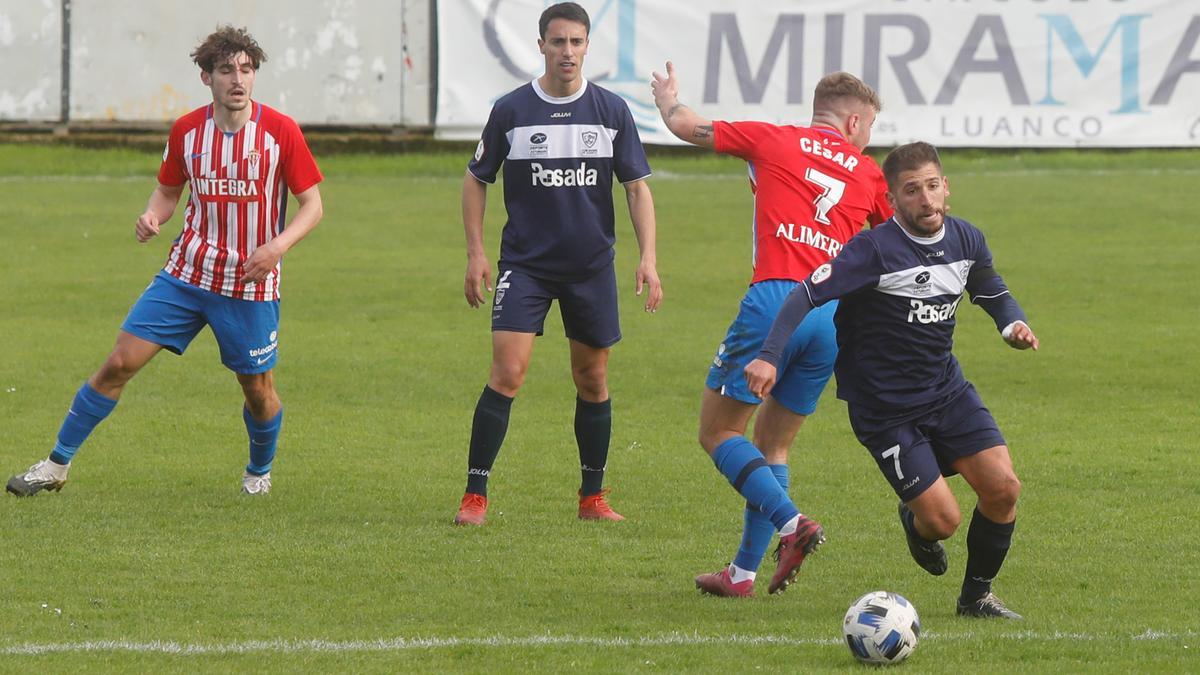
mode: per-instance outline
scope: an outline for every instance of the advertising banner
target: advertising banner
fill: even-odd
[[[664,62],[674,61],[680,81],[681,101],[708,118],[806,124],[811,118],[811,91],[822,75],[839,69],[852,72],[877,89],[885,106],[875,125],[872,145],[887,146],[917,140],[962,147],[1159,147],[1200,145],[1200,2],[1189,0],[789,0],[737,3],[720,0],[582,0],[593,21],[583,75],[626,99],[646,143],[677,143],[661,123],[648,86],[652,71],[665,72]],[[538,47],[538,18],[547,0],[438,0],[438,81],[436,123],[440,139],[476,139],[494,100],[545,71]]]

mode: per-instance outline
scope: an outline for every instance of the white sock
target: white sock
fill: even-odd
[[[743,569],[731,563],[728,568],[728,572],[733,583],[740,583],[747,580],[752,581],[756,578],[756,572],[754,571]]]
[[[780,531],[780,536],[786,536],[795,533],[798,528],[798,523],[803,514],[800,514],[788,521]]]
[[[47,470],[56,480],[64,480],[66,479],[70,464],[64,465],[58,464],[51,460],[47,460],[44,464],[43,468]]]

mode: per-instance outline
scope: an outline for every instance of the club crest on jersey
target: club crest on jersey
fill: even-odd
[[[813,284],[819,284],[825,281],[831,276],[832,270],[830,263],[825,263],[813,271],[813,272],[810,278]]]
[[[581,135],[582,141],[587,148],[593,148],[598,138],[598,133],[594,131],[584,131]]]
[[[261,153],[256,149],[251,149],[247,154],[247,160],[249,167],[253,169],[257,167],[259,162],[261,158]]]

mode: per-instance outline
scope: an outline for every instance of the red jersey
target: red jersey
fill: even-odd
[[[750,183],[754,198],[754,271],[751,283],[772,279],[804,281],[812,271],[837,255],[843,245],[867,223],[873,226],[887,220],[892,214],[883,173],[877,164],[832,128],[785,126],[756,122],[714,122],[714,150],[744,159],[749,163]]]
[[[212,104],[186,114],[173,125],[158,176],[159,184],[176,187],[188,181],[190,190],[182,232],[174,242],[164,270],[184,282],[229,297],[257,301],[276,300],[279,296],[279,265],[260,284],[242,284],[243,262],[258,248],[277,236],[284,227],[288,190],[297,195],[323,180],[322,176],[297,124],[290,117],[253,101],[250,120],[238,131],[228,135],[215,125]]]

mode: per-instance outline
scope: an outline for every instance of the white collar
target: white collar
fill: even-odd
[[[894,214],[893,218],[905,236],[916,243],[923,245],[932,245],[940,242],[944,237],[946,231],[945,216],[943,219],[943,225],[936,234],[926,237],[922,237],[912,234],[901,224],[898,216]]]
[[[574,93],[565,97],[554,97],[545,92],[540,85],[538,79],[534,79],[531,83],[534,90],[538,97],[548,103],[561,105],[573,102],[581,98],[588,86],[588,82],[585,78],[581,78],[582,83],[579,89]]]

